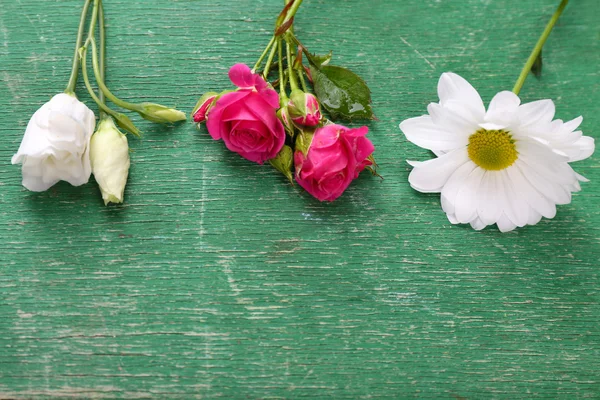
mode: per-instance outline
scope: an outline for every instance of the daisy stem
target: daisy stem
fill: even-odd
[[[256,72],[271,49],[271,48],[275,42],[275,36],[273,36],[266,47],[263,52],[254,66],[252,70],[252,73],[256,73]]]
[[[86,0],[82,11],[76,42],[75,54],[73,58],[72,69],[70,77],[65,93],[70,94],[74,94],[76,85],[78,79],[80,62],[79,61],[79,50],[81,46],[83,41],[83,37],[85,29],[85,23],[87,16],[88,10],[92,0]]]
[[[553,28],[566,6],[569,0],[562,0],[554,14],[548,23],[527,61],[512,91],[517,95],[518,95],[536,60],[541,52],[544,45]]]

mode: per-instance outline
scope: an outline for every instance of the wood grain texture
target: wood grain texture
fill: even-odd
[[[436,83],[442,71],[455,71],[474,83],[487,103],[497,91],[511,88],[536,39],[556,6],[557,0],[400,0],[306,0],[297,18],[297,33],[313,52],[333,51],[335,63],[352,68],[371,85],[378,121],[369,124],[384,181],[363,174],[336,204],[321,204],[289,185],[269,167],[254,165],[230,153],[191,124],[164,128],[140,121],[144,140],[131,140],[132,164],[125,205],[105,208],[95,183],[76,188],[63,183],[40,195],[21,188],[19,167],[9,165],[32,112],[66,85],[81,1],[3,0],[0,9],[0,381],[0,398],[413,398],[600,398],[600,278],[600,165],[596,156],[575,165],[578,172],[592,179],[553,220],[503,235],[493,228],[480,232],[450,224],[440,209],[438,196],[418,194],[408,186],[406,158],[427,159],[431,155],[407,142],[396,126],[402,119],[422,114],[429,102],[436,101]],[[162,102],[190,111],[202,92],[228,88],[227,69],[236,62],[252,63],[267,42],[281,1],[105,0],[109,39],[108,80],[115,93],[126,99]],[[552,97],[556,103],[558,117],[566,120],[584,114],[583,132],[599,139],[600,66],[600,6],[597,0],[578,0],[569,5],[544,49],[543,79],[530,78],[520,96],[526,101]]]

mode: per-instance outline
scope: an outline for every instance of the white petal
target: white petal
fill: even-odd
[[[518,165],[514,165],[506,169],[508,175],[512,182],[517,195],[523,197],[533,210],[547,218],[554,218],[556,214],[556,207],[554,203],[544,196],[529,183],[523,175]]]
[[[500,221],[503,217],[508,219],[512,223],[516,226],[515,220],[516,222],[518,219],[514,210],[511,196],[513,196],[512,191],[508,185],[505,181],[509,178],[504,174],[504,171],[498,171],[496,176],[495,183],[496,187],[495,190],[497,198],[496,200],[501,211],[501,213],[496,222]]]
[[[541,141],[554,150],[568,157],[570,163],[571,162],[582,160],[591,156],[595,149],[594,139],[583,135],[582,131],[576,131],[582,121],[582,117],[578,117],[573,120],[563,123],[562,120],[555,120],[548,124],[542,124],[541,127],[533,126],[519,129],[528,133],[528,135],[536,137]]]
[[[581,124],[583,120],[583,116],[580,116],[570,121],[564,122],[563,127],[566,131],[571,132],[575,131]]]
[[[530,207],[523,197],[516,190],[513,183],[508,174],[507,170],[502,170],[501,174],[507,201],[504,209],[504,213],[513,223],[519,227],[524,227],[529,219]]]
[[[477,218],[476,218],[470,222],[471,227],[475,230],[478,231],[483,229],[487,226],[481,219]]]
[[[462,148],[453,151],[441,157],[418,163],[411,163],[414,167],[409,176],[410,185],[416,190],[424,193],[431,192],[440,192],[454,171],[469,160],[466,148]]]
[[[80,151],[85,146],[86,138],[84,128],[79,122],[68,115],[62,114],[51,110],[49,118],[49,127],[46,133],[47,138],[52,145],[64,149],[69,149],[69,151],[74,152]]]
[[[503,128],[510,126],[513,122],[517,115],[517,110],[520,104],[520,98],[512,92],[508,91],[502,91],[495,95],[490,104],[487,112],[485,116],[485,121],[488,123],[492,123]],[[494,128],[498,130],[502,128]]]
[[[583,182],[589,182],[590,180],[579,174],[575,173],[578,180],[578,181]]]
[[[551,123],[555,113],[555,107],[553,101],[548,99],[545,99],[524,104],[518,107],[517,113],[521,126],[526,126],[546,124]]]
[[[520,154],[519,159],[529,166],[534,169],[548,180],[563,185],[570,185],[577,181],[576,175],[572,168],[565,162],[550,162],[546,159],[531,157],[530,155]]]
[[[449,221],[450,222],[453,224],[459,224],[459,222],[456,218],[454,214],[446,214]]]
[[[48,148],[51,147],[46,134],[46,130],[42,127],[39,126],[47,123],[50,113],[49,103],[47,103],[37,110],[31,118],[27,126],[23,139],[17,152],[12,159],[12,164],[21,163],[26,156],[38,157],[42,157]]]
[[[22,166],[22,174],[23,176],[22,183],[24,187],[31,191],[38,192],[45,191],[59,181],[58,180],[45,182],[43,178],[43,171],[42,160],[32,157],[25,157]]]
[[[452,73],[443,73],[438,83],[438,93],[440,100],[440,104],[445,107],[452,103],[460,103],[463,107],[467,108],[475,121],[480,123],[483,119],[485,114],[485,107],[478,92],[463,78],[456,74]]]
[[[516,160],[515,164],[519,169],[530,184],[544,196],[556,204],[568,204],[570,201],[570,194],[559,184],[551,180],[549,180],[537,172],[534,168],[520,160]]]
[[[458,136],[467,138],[478,130],[480,121],[473,119],[467,109],[458,104],[454,103],[450,106],[442,106],[437,103],[430,103],[427,108],[427,110],[433,121],[436,125],[441,126]]]
[[[494,123],[484,122],[485,123],[481,123],[477,126],[486,130],[499,130],[503,129],[507,127],[507,124],[498,124]]]
[[[443,210],[448,214],[455,214],[456,204],[456,197],[465,180],[477,166],[476,164],[469,160],[453,172],[441,191],[441,202]]]
[[[535,160],[545,161],[545,163],[554,164],[568,162],[568,156],[557,154],[552,148],[536,140],[526,139],[520,139],[515,142],[516,148],[519,154],[519,158],[526,157]]]
[[[567,149],[566,154],[570,156],[569,162],[573,162],[583,160],[588,158],[594,153],[595,149],[595,142],[594,138],[587,136],[582,136],[581,138],[571,145],[569,149]]]
[[[420,147],[431,150],[438,150],[449,151],[468,145],[468,136],[464,135],[460,136],[453,133],[434,123],[429,115],[408,119],[404,121],[400,124],[400,128],[408,140]]]
[[[27,189],[34,192],[41,192],[47,190],[59,181],[58,179],[51,181],[45,182],[41,177],[37,177],[29,175],[23,174],[22,185]]]
[[[463,183],[456,196],[454,204],[456,217],[459,222],[464,223],[468,223],[477,217],[478,194],[480,185],[485,172],[482,168],[475,168]]]
[[[499,219],[497,222],[498,229],[503,233],[505,233],[514,230],[517,226],[512,222],[510,220],[504,213]]]
[[[484,176],[477,195],[478,198],[477,211],[479,218],[487,225],[495,224],[502,214],[502,205],[497,191],[500,186],[496,181],[500,179],[498,171],[487,171]]]
[[[541,221],[542,215],[534,210],[531,210],[529,219],[527,223],[527,225],[535,225]]]

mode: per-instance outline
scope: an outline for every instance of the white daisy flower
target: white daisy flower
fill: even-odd
[[[556,110],[552,100],[542,100],[520,105],[520,97],[509,91],[500,92],[492,100],[487,111],[477,91],[463,78],[453,73],[443,73],[438,84],[439,102],[428,105],[428,115],[405,120],[399,126],[409,141],[423,148],[433,151],[437,158],[422,162],[408,161],[413,167],[408,180],[415,190],[428,193],[441,193],[441,205],[451,223],[469,223],[476,231],[496,223],[500,231],[505,232],[527,225],[536,225],[543,217],[554,218],[557,204],[570,204],[572,192],[580,191],[579,181],[588,181],[572,169],[568,163],[588,158],[595,151],[594,139],[577,130],[582,121],[582,116],[567,122],[553,119]]]

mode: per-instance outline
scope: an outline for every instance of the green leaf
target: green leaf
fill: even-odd
[[[291,147],[285,144],[282,149],[274,159],[269,160],[269,162],[274,168],[280,172],[293,184],[293,175],[292,173],[294,160],[294,153]]]
[[[531,70],[534,75],[538,78],[540,78],[541,77],[543,64],[542,57],[542,52],[541,50],[533,65],[532,66]]]
[[[366,84],[360,77],[349,70],[341,67],[325,65],[320,67],[311,62],[311,71],[315,92],[320,102],[330,114],[332,119],[342,119],[346,120],[361,119],[374,119],[374,115],[371,107],[371,97],[370,90]]]

